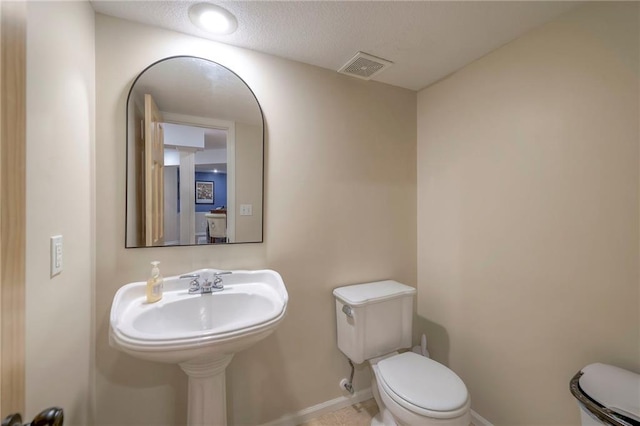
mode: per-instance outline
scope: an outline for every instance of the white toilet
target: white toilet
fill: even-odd
[[[373,371],[372,390],[380,412],[372,421],[371,425],[444,426],[470,426],[470,398],[465,385],[457,375],[445,366],[425,357],[412,352],[398,353],[398,349],[409,348],[411,344],[414,288],[388,280],[336,288],[333,292],[336,302],[338,348],[354,363],[369,362]]]

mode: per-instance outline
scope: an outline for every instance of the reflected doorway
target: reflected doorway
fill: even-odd
[[[165,152],[164,157],[165,175],[164,182],[165,210],[164,215],[165,245],[205,244],[234,242],[233,200],[235,192],[234,141],[233,123],[216,122],[216,127],[207,127],[175,122],[163,123],[165,134]]]

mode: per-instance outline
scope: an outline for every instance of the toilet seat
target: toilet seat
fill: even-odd
[[[463,415],[469,408],[469,397],[466,387],[460,378],[452,371],[445,366],[430,359],[411,352],[406,352],[380,360],[377,364],[378,375],[380,385],[390,398],[399,405],[412,412],[427,417],[444,419],[457,417]]]

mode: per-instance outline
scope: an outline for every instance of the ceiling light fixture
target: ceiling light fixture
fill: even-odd
[[[234,15],[222,7],[209,3],[198,3],[189,8],[189,17],[193,24],[199,28],[211,33],[223,35],[233,33],[237,28],[237,21]]]

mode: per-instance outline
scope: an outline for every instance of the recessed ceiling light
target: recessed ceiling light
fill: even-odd
[[[222,7],[209,3],[200,3],[192,6],[189,10],[189,15],[191,22],[199,28],[211,33],[220,34],[232,34],[237,28],[237,21],[234,15]]]

